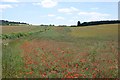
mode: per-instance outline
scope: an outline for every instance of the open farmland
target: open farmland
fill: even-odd
[[[37,26],[32,27],[34,26],[2,26],[2,33],[5,34],[13,33],[26,32],[35,31],[39,29],[41,29]]]
[[[23,32],[23,33],[27,32],[31,32],[41,30],[44,32],[38,32],[26,37],[19,38],[7,40],[3,40],[2,51],[3,65],[2,63],[3,75],[2,73],[3,78],[117,78],[118,76],[118,24],[111,24],[107,25],[101,25],[82,27],[42,27],[38,26],[36,27],[32,26],[20,27],[3,26],[3,34],[10,34],[14,32],[16,33]]]

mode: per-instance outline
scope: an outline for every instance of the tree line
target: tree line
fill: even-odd
[[[116,24],[120,23],[120,20],[110,20],[112,21],[106,20],[108,21],[96,21],[86,22],[80,23],[80,21],[77,22],[77,26],[86,26],[95,25],[108,24]]]
[[[77,25],[72,25],[69,27],[73,27],[86,26],[96,25],[107,24],[116,24],[120,23],[120,20],[108,20],[104,21],[97,21],[85,22],[81,23],[79,20],[77,23]],[[4,25],[2,26],[7,25],[30,25],[30,24],[22,22],[17,22],[4,20],[0,20],[0,25]],[[42,24],[39,26],[56,26],[54,24],[46,25]],[[57,27],[67,27],[67,25],[60,25]]]
[[[29,24],[21,22],[17,22],[4,20],[0,20],[0,25],[29,25]]]

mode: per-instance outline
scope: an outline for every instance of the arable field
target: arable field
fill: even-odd
[[[35,27],[31,26],[2,26],[2,33],[5,34],[14,33],[23,32],[27,32],[34,31],[40,29],[38,26],[33,26]]]
[[[3,26],[3,34],[10,34],[14,32],[16,33],[19,32],[26,32],[39,30],[43,30],[43,32],[38,32],[28,36],[14,39],[9,39],[3,40],[2,49],[2,74],[3,78],[117,78],[118,76],[118,24],[110,24],[108,25],[101,25],[82,27],[44,27],[44,28],[39,26],[37,27],[22,27],[18,28],[19,26],[12,29],[8,26]]]

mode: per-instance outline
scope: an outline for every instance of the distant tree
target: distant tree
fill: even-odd
[[[85,26],[89,25],[88,24],[88,22],[84,22],[80,25]]]
[[[76,27],[76,25],[72,25],[69,27]]]
[[[53,26],[51,24],[48,26]]]
[[[42,23],[40,26],[44,26]]]
[[[59,25],[59,27],[67,27],[67,25]]]
[[[20,22],[17,22],[4,20],[0,20],[0,25],[30,25],[26,23],[21,22],[23,23]]]
[[[108,24],[116,24],[120,23],[120,20],[113,20],[109,21],[111,20],[107,20],[105,21],[96,21],[86,22],[80,23],[78,22],[77,26],[85,26],[95,25]],[[79,24],[80,24],[81,25],[79,25]]]
[[[48,26],[56,26],[53,24],[54,25],[51,24]]]
[[[79,20],[77,23],[77,26],[80,26],[81,24]]]

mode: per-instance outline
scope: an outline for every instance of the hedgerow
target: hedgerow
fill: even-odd
[[[24,37],[37,33],[46,31],[46,30],[50,30],[49,29],[45,29],[45,30],[41,30],[32,32],[22,33],[24,32],[16,33],[6,34],[2,34],[0,35],[0,39],[6,39],[4,40],[9,39],[14,39]]]

